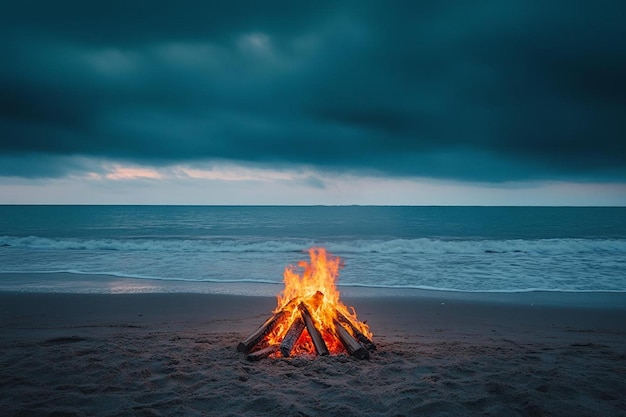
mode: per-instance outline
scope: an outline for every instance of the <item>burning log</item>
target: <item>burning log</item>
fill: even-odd
[[[252,334],[238,345],[237,350],[244,353],[248,353],[267,335],[279,324],[286,320],[288,317],[287,307],[294,304],[296,300],[291,300],[280,312],[276,313],[270,317]]]
[[[366,348],[370,351],[375,351],[376,347],[373,342],[358,329],[354,325],[350,320],[337,310],[337,318],[339,322],[348,325],[352,332],[355,338]]]
[[[355,357],[359,359],[369,359],[369,351],[362,346],[343,326],[343,325],[336,320],[334,322],[336,335],[342,343],[350,355]]]
[[[309,311],[304,303],[300,303],[299,307],[301,315],[303,319],[309,334],[312,340],[317,354],[323,356],[330,354],[321,334],[317,328],[313,318]]]
[[[248,353],[255,346],[281,322],[287,318],[287,314],[285,311],[281,311],[273,315],[264,322],[256,331],[243,341],[237,346],[237,350],[244,353]]]
[[[247,355],[247,359],[250,361],[258,361],[260,360],[268,357],[279,349],[279,345],[271,345],[263,349],[253,352]]]
[[[303,331],[306,326],[305,323],[301,317],[297,317],[288,330],[280,345],[280,351],[283,357],[289,357],[296,343]]]
[[[324,296],[322,292],[318,290],[315,294],[306,299],[306,304],[310,306],[314,312],[318,310],[323,300]]]

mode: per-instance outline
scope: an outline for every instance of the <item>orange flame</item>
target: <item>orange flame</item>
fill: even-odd
[[[354,308],[345,306],[340,300],[340,293],[336,286],[336,281],[343,264],[340,258],[327,253],[324,248],[309,248],[310,262],[300,261],[297,266],[303,271],[299,274],[295,267],[290,265],[284,269],[284,289],[277,297],[277,307],[274,311],[275,314],[285,310],[290,317],[275,327],[266,340],[270,345],[279,344],[293,323],[299,316],[298,304],[302,303],[307,307],[331,354],[337,354],[345,351],[344,346],[335,334],[335,322],[340,314],[349,320],[356,329],[371,339],[372,335],[368,325],[358,320]],[[315,350],[310,336],[306,329],[297,341],[292,354],[314,354]]]

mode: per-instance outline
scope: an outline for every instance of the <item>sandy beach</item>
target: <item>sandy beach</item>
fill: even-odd
[[[345,356],[248,361],[235,346],[263,322],[275,306],[274,297],[213,294],[78,294],[20,293],[0,292],[0,409],[5,416],[202,416],[248,416],[271,415],[294,416],[626,416],[626,302],[624,294],[498,294],[468,295],[422,292],[401,296],[368,296],[343,298],[371,326],[378,349],[368,361]]]

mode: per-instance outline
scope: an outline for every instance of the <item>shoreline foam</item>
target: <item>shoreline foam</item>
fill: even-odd
[[[192,281],[134,278],[97,274],[80,274],[64,272],[60,273],[0,273],[0,293],[48,293],[71,294],[171,294],[184,293],[273,297],[283,289],[282,283]],[[422,299],[459,300],[498,303],[588,307],[595,308],[626,309],[626,292],[600,291],[550,291],[542,290],[502,292],[496,291],[467,291],[445,290],[433,288],[405,288],[340,285],[337,285],[343,297],[353,298],[410,297]]]

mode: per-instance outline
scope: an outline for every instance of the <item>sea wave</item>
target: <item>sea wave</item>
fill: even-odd
[[[432,238],[373,240],[340,240],[318,241],[299,239],[266,240],[257,238],[241,239],[87,239],[69,238],[52,238],[33,236],[24,237],[2,236],[0,240],[0,248],[8,249],[13,248],[36,250],[63,251],[135,251],[221,253],[240,253],[247,252],[270,253],[301,253],[314,246],[325,246],[331,253],[342,254],[479,254],[520,253],[545,255],[591,253],[626,253],[626,239],[583,239],[579,238],[563,239],[510,239],[506,240],[490,239],[442,239]]]
[[[20,291],[46,291],[62,282],[71,282],[79,285],[65,286],[61,287],[63,291],[72,292],[99,292],[98,288],[107,283],[106,279],[125,279],[136,280],[137,283],[146,282],[161,283],[154,287],[156,292],[169,291],[171,286],[176,286],[176,291],[189,292],[209,292],[213,290],[212,284],[241,286],[245,290],[247,285],[264,286],[272,296],[282,289],[283,283],[279,281],[256,279],[234,279],[228,280],[206,279],[187,279],[167,278],[115,272],[92,272],[76,270],[55,270],[47,271],[32,270],[16,272],[0,272],[0,289]],[[482,294],[557,293],[605,293],[622,294],[626,293],[626,289],[585,289],[573,288],[563,289],[544,287],[524,287],[512,289],[464,289],[442,286],[420,285],[386,285],[351,283],[336,283],[340,289],[364,289],[385,291],[416,290],[432,292],[466,293]],[[6,275],[11,276],[16,274],[29,277],[37,282],[37,286],[26,285],[29,281],[23,281],[16,285],[7,285]],[[83,279],[84,276],[97,276],[105,279],[90,281]],[[67,274],[67,278],[60,279],[57,274]],[[235,293],[238,287],[232,287]],[[372,294],[381,295],[380,291]],[[404,293],[392,292],[396,295]],[[152,287],[148,286],[148,293]]]
[[[25,248],[39,250],[84,250],[107,251],[186,251],[211,252],[301,252],[304,244],[288,241],[277,241],[273,240],[263,241],[226,239],[222,240],[212,239],[89,239],[67,238],[50,238],[34,236],[22,237],[1,236],[0,241],[0,247],[11,248]]]

